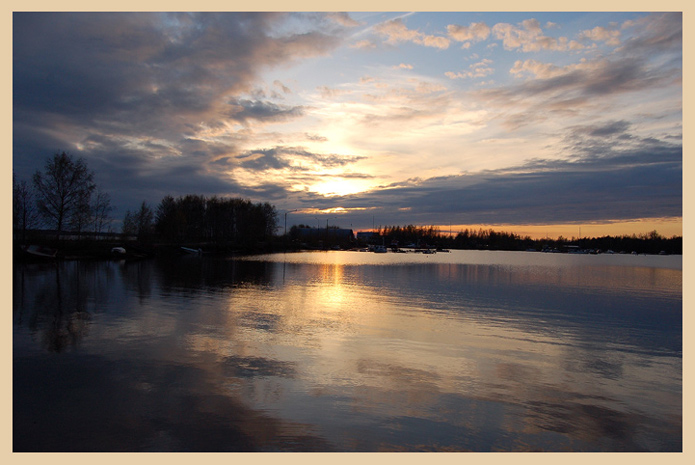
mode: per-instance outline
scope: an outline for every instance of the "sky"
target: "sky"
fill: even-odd
[[[280,234],[285,224],[329,225],[361,230],[390,225],[437,225],[443,233],[482,227],[540,237],[639,234],[655,230],[666,236],[682,234],[683,188],[683,14],[654,12],[368,12],[204,13],[13,13],[12,52],[12,168],[16,178],[29,180],[53,154],[64,151],[87,162],[101,190],[109,193],[118,220],[145,201],[155,209],[164,196],[198,195],[242,198],[274,204],[279,213]]]

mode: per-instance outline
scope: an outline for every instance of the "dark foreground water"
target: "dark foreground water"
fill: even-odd
[[[682,451],[682,257],[612,256],[580,256],[525,253],[455,251],[436,255],[345,252],[283,254],[240,260],[187,257],[129,263],[85,262],[13,266],[13,448],[17,451]]]

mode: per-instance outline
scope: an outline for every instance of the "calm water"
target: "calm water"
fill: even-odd
[[[76,262],[13,266],[13,438],[15,451],[682,451],[682,265],[680,256],[582,256],[530,253],[454,251],[437,255],[345,252],[282,254],[233,260],[195,257],[135,262]]]

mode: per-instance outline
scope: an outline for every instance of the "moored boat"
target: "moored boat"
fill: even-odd
[[[191,254],[198,255],[202,255],[203,253],[202,249],[201,248],[195,249],[187,247],[183,247],[182,245],[181,249],[185,252]]]
[[[58,250],[49,247],[37,245],[29,245],[22,247],[23,251],[31,255],[36,257],[49,258],[56,258]]]

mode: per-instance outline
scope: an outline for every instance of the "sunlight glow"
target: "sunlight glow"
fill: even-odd
[[[344,196],[347,195],[364,192],[370,189],[370,184],[364,180],[344,179],[331,179],[330,181],[317,183],[310,187],[310,191],[318,193],[326,197]]]
[[[347,205],[370,210],[342,220],[360,230],[382,224],[461,224],[491,223],[491,229],[538,236],[577,236],[582,222],[582,235],[657,232],[665,235],[682,234],[682,220],[646,221],[650,216],[682,217],[682,142],[683,122],[682,61],[682,12],[541,13],[499,12],[472,15],[468,12],[354,13],[296,13],[264,16],[229,13],[197,15],[104,15],[88,19],[79,15],[56,15],[52,22],[34,23],[30,15],[18,14],[15,42],[16,81],[27,84],[16,89],[13,107],[16,147],[13,166],[18,178],[30,178],[42,154],[61,146],[96,162],[95,168],[128,170],[132,186],[121,186],[122,175],[101,174],[105,191],[119,192],[114,209],[125,212],[145,199],[154,206],[165,195],[205,194],[243,197],[255,202],[278,201],[286,212],[309,206],[327,211]],[[86,52],[83,41],[129,51],[127,61],[118,54],[93,53],[80,86],[62,83],[67,74],[45,81],[55,60],[69,61]],[[88,103],[69,118],[55,118],[55,107]],[[163,60],[151,51],[159,39],[177,60]],[[149,31],[145,33],[108,35],[114,23],[125,31]],[[103,78],[105,71],[128,85],[114,87]],[[106,92],[114,95],[101,105],[90,104]],[[64,37],[66,24],[81,32]],[[229,40],[216,49],[208,44]],[[220,36],[227,26],[235,33]]]
[[[611,221],[577,224],[518,225],[506,224],[495,224],[441,225],[439,227],[442,234],[454,236],[465,229],[476,231],[480,229],[487,230],[492,229],[499,232],[505,232],[517,234],[522,237],[530,236],[533,240],[546,238],[555,239],[561,236],[568,239],[584,237],[620,236],[622,235],[645,234],[655,230],[664,237],[683,236],[683,224],[681,218],[644,218],[630,221],[623,221],[617,220]]]
[[[342,207],[332,207],[324,209],[312,208],[302,209],[297,211],[298,214],[314,215],[335,214],[341,215],[344,214],[356,213],[363,212],[369,210],[374,210],[378,207],[350,207],[346,208]]]

